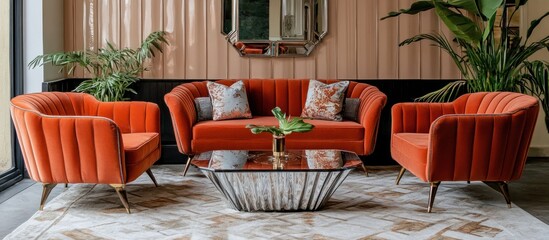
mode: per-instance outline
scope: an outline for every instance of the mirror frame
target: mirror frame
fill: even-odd
[[[268,39],[262,40],[239,40],[239,0],[222,0],[221,17],[221,32],[229,43],[236,49],[240,56],[253,57],[304,57],[309,56],[316,46],[325,37],[328,32],[328,0],[309,0],[310,5],[309,9],[308,18],[305,22],[305,28],[307,31],[304,40],[278,40],[272,41]],[[232,20],[232,27],[229,33],[224,32],[225,28],[225,6],[227,1],[232,2],[231,6]],[[314,29],[319,25],[319,21],[312,21],[316,11],[319,10],[312,7],[317,2],[323,5],[322,11],[318,14],[322,14],[321,25],[324,31],[322,32],[318,32]],[[246,50],[246,44],[251,45],[258,45],[263,47],[264,52],[259,53]],[[296,50],[300,50],[300,53],[292,53],[284,52],[291,48]],[[258,47],[253,49],[261,50]]]

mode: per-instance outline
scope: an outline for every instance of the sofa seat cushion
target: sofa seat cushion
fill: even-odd
[[[391,150],[391,154],[394,159],[403,167],[417,176],[424,181],[426,181],[426,167],[428,147],[429,134],[425,133],[396,133],[398,134],[393,134],[391,143],[392,145]]]
[[[259,116],[251,119],[228,120],[222,121],[203,121],[196,124],[193,129],[193,135],[195,140],[212,138],[217,139],[247,139],[251,140],[261,135],[271,137],[268,133],[264,133],[256,135],[244,126],[248,124],[274,126],[278,126],[278,120],[274,117]],[[332,140],[361,140],[364,136],[364,129],[360,124],[351,121],[339,122],[320,120],[313,120],[305,119],[304,121],[315,126],[312,131],[305,133],[293,133],[289,135],[287,139],[323,139],[328,137]]]
[[[153,152],[159,147],[160,137],[159,133],[129,133],[125,134],[122,134],[122,137],[124,146],[126,163],[129,164],[133,164],[144,159]]]
[[[218,121],[203,121],[196,124],[193,128],[193,148],[196,152],[200,152],[212,150],[235,149],[265,150],[270,149],[272,142],[272,135],[265,133],[254,135],[250,130],[244,127],[248,124],[278,126],[278,122],[276,118],[271,116],[256,116],[251,119],[245,119]],[[364,127],[358,123],[351,121],[338,122],[322,120],[311,120],[307,119],[303,121],[313,124],[315,126],[312,131],[304,133],[293,133],[287,136],[286,140],[286,144],[289,149],[339,149],[353,151],[358,153],[362,153],[364,148]]]

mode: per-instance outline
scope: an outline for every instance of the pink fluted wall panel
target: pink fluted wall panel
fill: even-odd
[[[223,35],[221,33],[221,21],[222,7],[219,0],[207,0],[206,29],[207,27],[207,45],[206,49],[207,53],[207,79],[223,79],[228,78],[228,45]]]
[[[113,41],[117,46],[128,47],[137,46],[150,32],[162,30],[167,31],[170,44],[165,47],[165,52],[148,61],[148,67],[151,71],[144,73],[142,77],[152,79],[211,79],[232,78],[236,79],[259,78],[308,78],[331,79],[459,79],[460,75],[450,58],[438,49],[430,47],[428,43],[421,43],[399,48],[398,43],[406,38],[418,33],[426,33],[440,31],[448,32],[433,13],[426,13],[415,16],[406,16],[382,21],[378,20],[390,11],[409,6],[414,0],[329,0],[329,33],[309,57],[295,58],[264,59],[240,57],[234,48],[228,45],[220,32],[221,26],[221,1],[216,0],[65,0],[65,47],[66,51],[98,48],[104,46],[105,40]],[[80,69],[75,72],[75,77],[84,77],[84,72]]]
[[[141,39],[145,39],[151,32],[157,31],[164,28],[164,23],[163,19],[164,13],[164,0],[142,0],[135,2],[141,3],[141,28],[142,34]],[[154,58],[147,60],[146,64],[151,71],[147,71],[143,73],[143,78],[162,78],[165,76],[163,75],[164,61],[163,62],[164,54],[156,54]],[[162,45],[166,50],[167,46]]]

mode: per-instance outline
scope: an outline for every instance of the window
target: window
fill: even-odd
[[[23,164],[22,157],[18,149],[12,124],[9,110],[10,106],[9,102],[10,98],[18,94],[22,93],[22,80],[16,81],[16,79],[21,79],[22,63],[19,62],[22,55],[21,41],[22,37],[21,25],[22,19],[22,1],[12,0],[10,1],[0,1],[0,191],[12,185],[23,178]]]
[[[11,77],[10,55],[5,53],[9,53],[10,51],[9,45],[10,45],[10,1],[0,1],[0,52],[3,54],[0,54],[0,129],[0,175],[12,169],[14,165],[13,163],[11,147],[11,132],[9,108],[9,100],[11,96]]]

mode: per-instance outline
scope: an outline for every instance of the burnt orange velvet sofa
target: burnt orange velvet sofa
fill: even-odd
[[[291,116],[300,116],[305,103],[308,89],[309,80],[285,79],[253,79],[244,81],[253,118],[217,121],[205,121],[197,122],[197,115],[194,103],[195,98],[209,96],[206,81],[186,83],[176,87],[164,97],[166,103],[169,109],[174,128],[178,148],[181,153],[191,156],[197,153],[213,150],[246,150],[271,150],[272,136],[265,134],[254,135],[244,126],[248,124],[269,125],[279,125],[270,111],[278,105],[282,110]],[[381,111],[386,103],[386,95],[373,86],[363,83],[351,82],[346,93],[346,97],[353,98],[360,98],[359,118],[358,122],[350,121],[339,122],[319,120],[305,120],[316,126],[311,132],[291,134],[287,136],[286,144],[288,149],[341,149],[355,152],[360,155],[370,155],[374,150]],[[221,80],[217,83],[232,85],[237,80]],[[323,80],[324,83],[332,83],[336,80]],[[186,162],[185,173],[188,169],[190,160]]]
[[[59,183],[76,183],[109,184],[115,189],[128,213],[130,212],[125,189],[126,184],[133,181],[145,172],[156,182],[150,168],[160,157],[160,115],[158,106],[152,103],[142,102],[99,102],[91,95],[80,93],[45,92],[17,96],[11,100],[11,113],[27,170],[31,179],[43,183],[43,193],[40,207],[41,211],[52,188]]]
[[[391,155],[402,167],[396,181],[397,185],[406,169],[422,180],[431,184],[430,196],[428,202],[428,212],[431,212],[437,189],[441,181],[474,181],[497,182],[510,208],[510,199],[507,185],[508,181],[520,179],[524,167],[527,155],[539,109],[538,99],[518,93],[500,92],[498,93],[475,93],[463,95],[451,103],[402,103],[392,106],[392,122]]]

